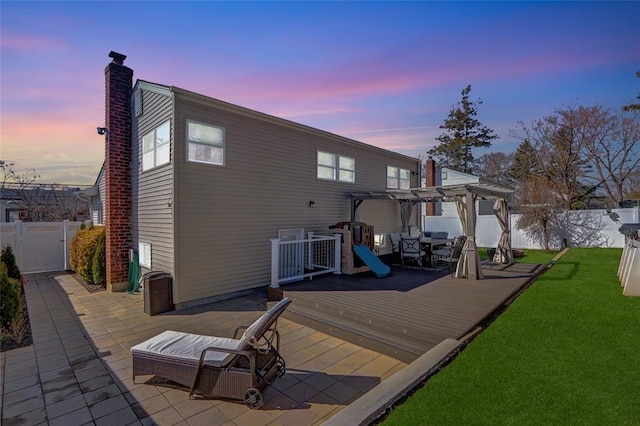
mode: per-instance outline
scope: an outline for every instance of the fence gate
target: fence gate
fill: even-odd
[[[10,244],[16,258],[16,262],[22,273],[57,271],[69,269],[68,252],[71,240],[80,227],[82,222],[13,222],[0,224],[0,243],[3,247]]]

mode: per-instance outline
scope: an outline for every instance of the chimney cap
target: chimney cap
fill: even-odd
[[[114,60],[112,62],[116,64],[122,65],[125,59],[126,59],[126,55],[124,55],[114,51],[111,51],[108,56]]]

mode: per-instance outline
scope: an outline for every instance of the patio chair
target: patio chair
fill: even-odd
[[[399,253],[400,251],[400,242],[401,238],[400,233],[389,233],[389,239],[391,243],[392,247],[392,252],[395,253]]]
[[[427,254],[421,247],[420,238],[401,238],[401,254],[402,266],[405,267],[405,261],[415,262],[418,266],[422,267],[422,258]]]
[[[462,250],[466,241],[466,236],[461,236],[456,239],[453,246],[449,248],[436,250],[432,253],[435,257],[435,263],[436,267],[439,264],[448,266],[450,275],[454,273],[458,262],[462,252]]]
[[[285,362],[279,353],[279,333],[277,329],[277,320],[291,302],[290,298],[285,298],[273,306],[251,325],[238,327],[234,333],[234,338],[227,338],[186,333],[174,331],[166,331],[131,348],[133,363],[133,379],[140,375],[154,375],[177,383],[190,388],[189,395],[190,399],[195,394],[241,400],[250,408],[255,409],[263,406],[262,389],[286,372]]]

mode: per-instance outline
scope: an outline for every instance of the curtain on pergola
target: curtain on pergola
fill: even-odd
[[[476,217],[475,200],[475,196],[468,190],[464,196],[456,196],[456,206],[466,238],[466,241],[461,254],[457,267],[455,276],[459,278],[465,277],[469,279],[483,279],[483,274],[475,240]]]
[[[401,211],[400,210],[402,228],[402,232],[408,232],[409,230],[411,216],[413,207],[415,203],[411,201],[404,201],[400,203],[400,207]]]
[[[502,231],[493,260],[495,262],[503,264],[509,264],[513,263],[513,259],[511,245],[511,240],[509,227],[509,223],[507,201],[506,199],[497,199],[494,203],[493,209]]]

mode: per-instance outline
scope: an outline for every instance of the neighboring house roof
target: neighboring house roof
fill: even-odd
[[[0,188],[0,199],[3,200],[20,200],[21,198],[21,194],[19,189],[7,188]]]
[[[99,188],[97,185],[86,189],[78,191],[76,195],[80,197],[94,197],[99,195]]]
[[[440,175],[440,181],[443,186],[450,185],[456,185],[470,183],[478,183],[490,185],[496,185],[507,188],[511,188],[510,187],[490,179],[463,172],[447,167],[436,168],[436,172]]]

